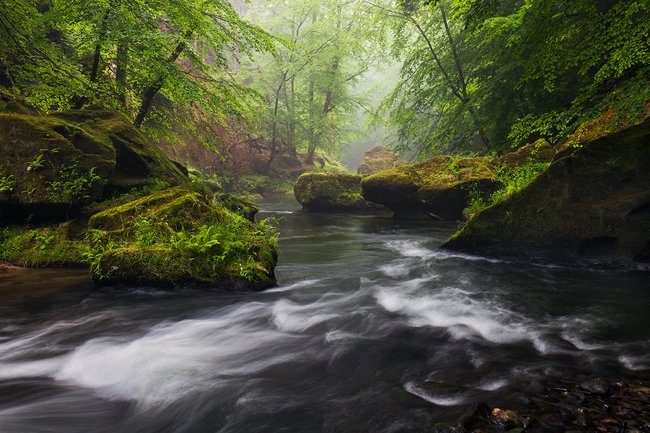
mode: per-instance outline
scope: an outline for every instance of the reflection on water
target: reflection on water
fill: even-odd
[[[260,217],[281,217],[278,287],[262,293],[230,293],[191,291],[166,292],[147,289],[87,291],[81,280],[37,277],[32,270],[25,274],[54,290],[65,286],[70,292],[34,302],[6,302],[0,305],[0,432],[370,432],[417,432],[434,421],[452,420],[476,400],[506,405],[515,391],[546,375],[608,374],[626,376],[646,373],[650,367],[650,299],[646,276],[535,266],[435,251],[454,229],[454,225],[426,223],[400,225],[383,215],[310,214],[299,211],[293,201],[277,200],[263,203]],[[27,288],[25,278],[14,283]]]

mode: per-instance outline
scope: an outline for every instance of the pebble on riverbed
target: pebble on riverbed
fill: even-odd
[[[491,409],[484,403],[477,404],[462,415],[454,425],[436,424],[429,429],[427,433],[494,433],[498,432],[517,433],[585,433],[589,432],[636,433],[650,432],[650,382],[635,381],[628,383],[624,381],[599,377],[580,382],[557,379],[550,380],[539,386],[527,389],[519,399],[521,406],[509,409],[495,408]]]

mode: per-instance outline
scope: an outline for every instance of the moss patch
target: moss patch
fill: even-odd
[[[301,175],[297,180],[294,186],[294,191],[296,198],[302,205],[305,209],[322,211],[333,210],[359,210],[372,208],[371,204],[364,200],[361,193],[361,176],[342,173],[320,172],[309,172]]]
[[[453,220],[462,218],[462,211],[466,207],[470,191],[474,188],[484,194],[488,194],[498,186],[498,181],[490,158],[454,158],[447,156],[437,156],[418,164],[407,165],[379,172],[364,178],[361,183],[363,196],[366,200],[384,205],[392,209],[398,216],[408,213],[424,212],[442,219]]]

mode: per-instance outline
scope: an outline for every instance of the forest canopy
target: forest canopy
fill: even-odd
[[[130,117],[136,126],[161,117],[166,108],[174,107],[187,115],[197,110],[216,125],[246,124],[250,137],[261,136],[270,149],[269,166],[277,153],[304,153],[311,164],[317,151],[335,152],[363,127],[360,116],[391,127],[398,137],[393,144],[401,151],[423,156],[444,152],[492,154],[542,138],[556,139],[567,134],[581,122],[614,104],[634,111],[647,105],[650,25],[650,5],[645,0],[324,0],[269,0],[235,4],[223,0],[0,0],[0,90],[7,98],[17,98],[47,113],[96,104],[118,110]],[[376,84],[387,96],[380,104],[367,82],[378,76]],[[387,73],[394,64],[400,66],[399,79]]]

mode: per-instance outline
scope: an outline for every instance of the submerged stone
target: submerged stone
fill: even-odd
[[[460,231],[450,238],[442,248],[484,255],[530,257],[542,257],[556,261],[587,261],[619,266],[649,266],[650,259],[650,120],[641,124],[590,142],[559,157],[527,187],[508,198],[475,214]]]

